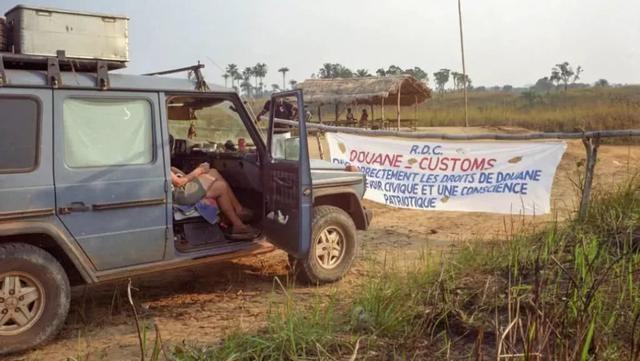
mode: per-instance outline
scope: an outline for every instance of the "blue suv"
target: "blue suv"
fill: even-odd
[[[31,348],[53,337],[64,323],[70,303],[70,287],[269,252],[274,245],[288,252],[298,277],[312,283],[332,282],[341,278],[350,268],[358,249],[356,230],[366,230],[372,217],[360,203],[366,187],[364,174],[320,160],[310,160],[306,125],[302,110],[294,121],[280,121],[272,116],[260,123],[236,91],[203,82],[199,66],[184,69],[195,75],[192,80],[151,75],[127,75],[108,72],[109,64],[101,62],[79,64],[61,57],[24,57],[0,52],[0,355]],[[229,240],[218,219],[205,218],[196,210],[185,212],[173,206],[170,170],[172,166],[187,172],[206,161],[223,175],[243,204],[256,214],[252,226],[261,232],[260,238],[245,240]],[[274,94],[270,104],[287,101],[305,110],[300,90]],[[285,151],[275,153],[274,124],[280,122],[290,127],[292,136],[277,145]]]

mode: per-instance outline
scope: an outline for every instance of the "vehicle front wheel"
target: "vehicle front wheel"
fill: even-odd
[[[346,212],[339,208],[331,206],[319,206],[314,208],[314,213],[312,229],[312,240],[309,252],[306,258],[300,260],[290,259],[294,271],[301,281],[316,284],[336,281],[343,277],[349,270],[356,256],[358,248],[356,230],[353,220]]]
[[[68,312],[70,300],[70,285],[64,269],[49,253],[37,247],[20,243],[0,244],[0,355],[29,349],[48,340],[56,334],[63,324]]]

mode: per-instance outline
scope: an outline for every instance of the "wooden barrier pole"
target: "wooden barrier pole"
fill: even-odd
[[[528,140],[551,139],[582,139],[586,137],[601,138],[628,137],[640,137],[640,128],[636,129],[624,129],[577,132],[547,132],[525,133],[488,133],[466,134],[434,133],[427,133],[400,131],[359,129],[346,127],[322,125],[317,123],[309,123],[307,128],[320,130],[324,132],[338,132],[368,136],[388,136],[415,139],[468,140]],[[274,122],[284,124],[296,126],[297,122],[289,120],[275,118]]]
[[[374,113],[374,106],[372,101],[370,104],[370,112],[371,110],[370,119],[370,123],[373,124],[374,118],[375,120]],[[366,127],[368,128],[369,126],[367,123]]]
[[[417,124],[418,122],[417,115],[418,101],[417,96],[414,96],[414,102],[415,100],[414,107],[414,123],[413,130],[417,130]]]
[[[381,104],[381,111],[382,115],[381,120],[381,124],[380,129],[384,129],[385,117],[384,100],[386,98],[382,97]]]
[[[585,176],[582,191],[579,212],[579,219],[583,220],[587,217],[590,203],[593,179],[597,156],[598,148],[600,144],[600,137],[596,136],[597,137],[586,137],[582,139],[586,152]]]
[[[401,121],[401,105],[400,101],[401,97],[401,90],[402,82],[400,82],[398,86],[398,90],[397,97],[398,97],[397,102],[397,130],[400,131]]]
[[[320,159],[324,160],[324,155],[323,148],[320,136],[320,132],[318,130],[316,133],[316,137],[319,153]]]

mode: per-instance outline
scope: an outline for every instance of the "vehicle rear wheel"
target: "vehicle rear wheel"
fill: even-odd
[[[70,285],[64,269],[49,253],[37,247],[20,243],[0,244],[0,355],[25,350],[47,341],[56,334],[63,324],[68,312],[70,300]]]
[[[339,280],[348,272],[356,256],[358,247],[355,224],[352,219],[346,212],[339,208],[331,206],[319,206],[314,208],[314,215],[312,229],[312,242],[307,257],[301,260],[289,259],[293,269],[300,281],[314,284],[332,282]]]

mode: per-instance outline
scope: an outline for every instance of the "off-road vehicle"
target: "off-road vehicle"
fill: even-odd
[[[321,160],[310,160],[306,125],[302,110],[292,126],[293,137],[285,140],[284,154],[273,155],[274,113],[262,124],[235,90],[206,83],[200,70],[202,65],[147,75],[129,75],[110,72],[122,63],[102,59],[71,58],[62,50],[55,56],[26,55],[13,52],[0,52],[0,355],[36,346],[54,336],[64,322],[69,308],[70,287],[262,253],[272,250],[272,244],[286,251],[296,263],[299,276],[313,284],[338,280],[349,270],[358,249],[356,230],[366,230],[372,217],[360,203],[366,186],[364,175]],[[260,238],[240,241],[228,240],[219,222],[204,219],[198,212],[176,211],[172,199],[171,166],[188,172],[205,161],[222,174],[244,205],[255,211],[253,226],[262,232]],[[299,90],[272,95],[271,105],[285,99],[304,110],[303,95]],[[176,71],[191,71],[192,79],[161,76]]]

